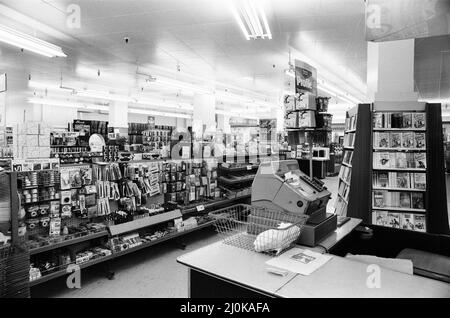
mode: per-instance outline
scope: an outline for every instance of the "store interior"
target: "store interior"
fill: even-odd
[[[288,247],[261,247],[257,239],[266,232],[296,236],[289,241],[289,248],[302,246],[329,257],[349,271],[355,263],[369,265],[373,258],[350,259],[352,254],[375,257],[406,286],[423,286],[421,297],[450,297],[450,5],[445,1],[401,1],[396,5],[383,0],[164,0],[95,1],[89,0],[0,0],[0,297],[194,297],[239,295],[248,296],[303,297],[329,294],[318,289],[327,284],[312,274],[301,277],[266,272],[264,262],[285,252]],[[221,257],[233,257],[247,249],[237,265],[258,252],[264,273],[253,281],[246,272],[229,274],[220,264]],[[244,242],[225,243],[242,225],[253,238],[249,248]],[[331,296],[358,297],[355,290],[341,284]],[[418,297],[389,285],[383,291],[387,296]],[[304,285],[307,276],[316,287],[301,294],[293,285]],[[82,271],[81,285],[69,282],[68,275]],[[210,261],[207,255],[215,255],[218,244],[226,244],[222,256]],[[374,288],[363,296],[379,296]],[[277,276],[290,277],[290,281],[275,281]],[[205,286],[216,286],[214,293]]]

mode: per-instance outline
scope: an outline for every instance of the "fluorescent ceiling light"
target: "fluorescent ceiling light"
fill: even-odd
[[[81,91],[77,91],[77,95],[79,96],[97,99],[108,100],[112,101],[127,102],[131,102],[135,101],[135,100],[128,96],[115,94],[112,94],[108,92],[95,91],[89,90],[83,90]]]
[[[261,0],[232,0],[231,8],[233,15],[241,29],[244,35],[247,40],[254,39],[272,39],[272,35],[269,27],[266,15],[261,5]]]
[[[17,31],[2,25],[0,25],[0,41],[22,49],[26,50],[48,57],[68,57],[62,50],[62,48],[45,41],[39,39]]]
[[[189,92],[208,94],[212,94],[211,90],[208,90],[199,86],[185,83],[180,81],[174,80],[159,77],[153,82],[149,82],[152,84],[156,84],[161,86],[172,87],[182,90],[187,90],[185,91]]]
[[[129,108],[128,111],[129,113],[140,114],[157,116],[168,117],[174,117],[179,118],[192,119],[192,115],[179,113],[172,113],[162,112],[150,110],[135,108]]]
[[[75,102],[58,100],[39,98],[30,98],[26,101],[31,104],[35,104],[53,106],[57,106],[71,108],[78,108],[97,110],[108,111],[109,107],[105,105],[103,105],[89,104],[81,102]]]
[[[151,106],[156,107],[175,108],[173,109],[187,110],[191,111],[193,110],[193,106],[188,103],[167,102],[163,100],[135,97],[136,101],[136,104]]]

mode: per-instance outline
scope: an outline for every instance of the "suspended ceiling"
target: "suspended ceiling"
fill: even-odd
[[[40,28],[26,19],[19,19],[9,16],[0,10],[0,23],[63,47],[68,57],[48,59],[15,49],[0,43],[1,56],[0,69],[14,75],[9,77],[11,87],[21,89],[27,84],[23,77],[30,73],[32,78],[58,81],[61,77],[64,81],[77,80],[86,81],[95,77],[99,68],[103,74],[101,80],[125,90],[139,89],[140,83],[135,80],[136,70],[148,74],[165,74],[185,80],[210,82],[212,80],[250,91],[261,96],[275,98],[283,84],[284,70],[288,67],[290,51],[292,58],[307,56],[320,63],[324,68],[337,76],[331,79],[332,84],[360,98],[364,97],[367,51],[364,30],[364,0],[267,0],[263,2],[273,36],[272,40],[246,41],[230,11],[228,0],[12,0],[5,0],[0,3],[51,28]],[[416,87],[422,97],[429,98],[450,98],[449,75],[449,36],[416,40]],[[81,9],[81,28],[70,28],[67,24],[68,15],[67,10],[70,4],[78,4]],[[182,74],[192,74],[196,77],[188,77]],[[129,38],[128,44],[123,40]]]

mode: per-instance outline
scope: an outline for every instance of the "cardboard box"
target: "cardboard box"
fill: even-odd
[[[40,135],[39,138],[39,146],[42,147],[50,147],[50,135]]]
[[[29,135],[38,135],[39,133],[39,123],[37,122],[28,122],[26,125],[26,134]]]

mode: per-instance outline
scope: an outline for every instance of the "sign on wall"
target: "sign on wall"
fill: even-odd
[[[304,93],[308,93],[317,96],[317,70],[310,65],[304,62],[296,60],[295,63],[295,67],[296,93],[300,94]]]
[[[450,34],[450,1],[446,0],[394,0],[366,0],[366,40],[379,42],[417,38]]]

